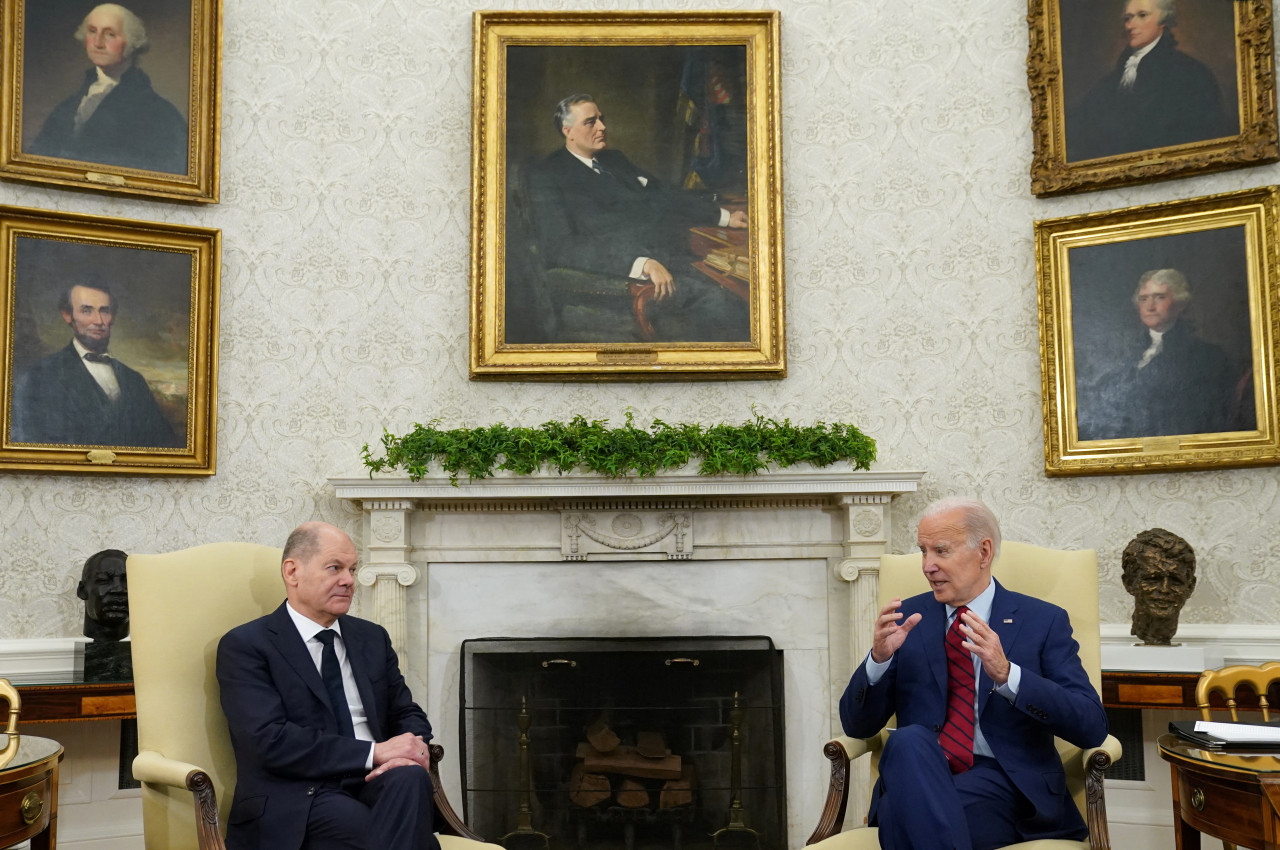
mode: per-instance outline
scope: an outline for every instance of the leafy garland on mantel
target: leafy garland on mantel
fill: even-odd
[[[436,420],[426,426],[417,424],[410,433],[398,437],[385,430],[382,438],[383,456],[374,458],[366,442],[361,457],[371,473],[404,469],[413,482],[424,478],[433,460],[448,474],[456,487],[460,472],[474,479],[491,477],[496,469],[525,475],[538,472],[545,464],[563,474],[581,468],[610,477],[651,477],[662,471],[680,468],[697,458],[699,475],[755,474],[772,463],[784,468],[802,462],[821,468],[846,459],[856,469],[867,469],[876,456],[875,441],[850,424],[820,422],[809,426],[794,426],[787,418],[781,422],[758,415],[741,425],[668,424],[656,418],[647,430],[634,426],[632,412],[627,412],[625,426],[611,429],[607,420],[588,420],[579,414],[569,422],[549,421],[534,429],[496,424],[484,427],[441,430]]]

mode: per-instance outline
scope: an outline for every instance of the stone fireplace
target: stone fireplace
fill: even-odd
[[[590,475],[502,476],[454,485],[443,475],[416,482],[390,477],[331,479],[339,497],[356,503],[364,513],[360,614],[386,625],[401,654],[407,680],[432,720],[436,739],[447,748],[442,771],[451,800],[462,805],[460,718],[464,642],[482,638],[642,638],[741,635],[768,636],[783,657],[786,847],[800,848],[818,818],[828,776],[821,745],[839,728],[835,705],[857,658],[866,653],[874,617],[875,575],[890,534],[891,498],[916,489],[922,473],[864,472],[830,469],[770,471],[750,478],[673,473],[646,479],[608,479]]]

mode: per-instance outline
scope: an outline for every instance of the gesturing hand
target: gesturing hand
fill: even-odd
[[[920,621],[923,616],[919,613],[914,614],[901,623],[897,621],[903,616],[900,611],[901,599],[895,598],[881,610],[875,624],[871,657],[878,663],[885,663],[904,642],[908,634]]]
[[[986,673],[998,686],[1007,683],[1009,675],[1010,664],[1003,651],[999,636],[986,622],[970,611],[966,611],[961,615],[962,623],[962,633],[967,639],[960,645],[978,656]]]

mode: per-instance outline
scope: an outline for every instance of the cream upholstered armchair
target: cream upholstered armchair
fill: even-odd
[[[1095,689],[1100,689],[1101,675],[1097,560],[1093,550],[1064,551],[1047,549],[1018,542],[1004,542],[992,573],[1004,587],[1054,603],[1068,611],[1083,665]],[[1121,756],[1121,745],[1112,735],[1099,747],[1085,750],[1058,739],[1057,745],[1067,774],[1068,786],[1088,825],[1091,838],[1086,841],[1040,840],[1012,845],[1019,850],[1110,850],[1103,790],[1103,771]],[[890,730],[883,730],[878,737],[864,740],[841,737],[826,743],[824,753],[831,762],[831,778],[827,799],[818,825],[807,843],[812,845],[825,840],[821,850],[872,850],[879,847],[878,829],[861,827],[841,833],[848,801],[851,759],[871,753],[873,781],[881,747]],[[929,589],[922,573],[920,555],[882,555],[877,596],[878,607],[895,598],[907,598]]]
[[[223,828],[230,806],[236,768],[215,674],[215,653],[219,640],[229,629],[274,610],[284,598],[279,549],[247,543],[217,543],[162,555],[131,555],[127,560],[132,647],[140,751],[133,764],[134,775],[142,784],[145,847],[151,850],[224,850]],[[487,846],[463,824],[446,800],[436,766],[444,750],[432,743],[432,775],[442,850],[478,850]]]

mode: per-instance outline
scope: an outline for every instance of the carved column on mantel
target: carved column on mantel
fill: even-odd
[[[363,508],[369,518],[369,530],[364,553],[364,561],[357,575],[361,584],[372,589],[372,619],[386,627],[394,646],[400,648],[402,666],[407,645],[406,588],[416,583],[419,577],[418,569],[408,561],[411,548],[409,513],[416,508],[416,502],[406,499],[370,499],[363,502]]]

